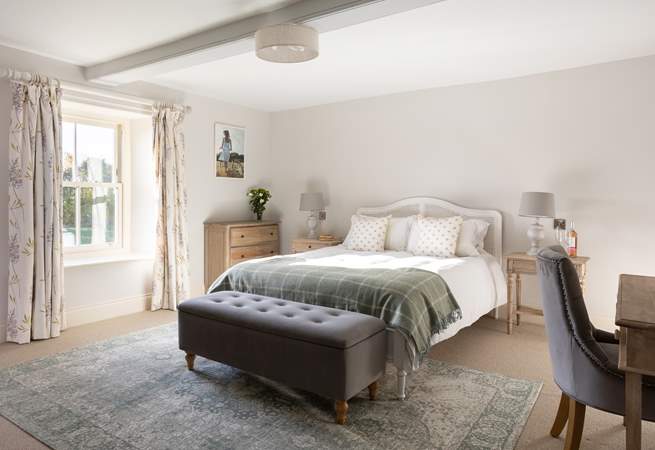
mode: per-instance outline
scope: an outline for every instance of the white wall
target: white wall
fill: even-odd
[[[188,211],[190,241],[191,287],[192,295],[201,295],[203,285],[203,221],[210,219],[220,220],[249,218],[246,195],[247,189],[254,185],[270,185],[270,145],[269,114],[144,83],[135,83],[118,89],[125,93],[163,101],[183,103],[192,107],[192,113],[188,114],[185,121],[186,161],[186,178],[189,202]],[[73,322],[99,319],[113,310],[130,311],[145,307],[144,299],[151,292],[152,276],[152,261],[146,260],[69,268],[65,269],[65,301]],[[247,130],[245,179],[216,179],[212,173],[213,124],[216,120],[245,126]],[[152,251],[155,236],[150,231],[154,225],[156,208],[136,189],[147,190],[153,183],[150,173],[138,173],[138,167],[147,172],[149,153],[132,153],[133,176],[132,200],[135,211],[132,221],[134,250],[142,253]],[[13,49],[0,46],[0,67],[37,72],[71,82],[84,83],[83,73],[79,67]],[[7,198],[7,152],[10,97],[8,80],[0,80],[0,198]],[[0,342],[4,340],[7,302],[7,204],[0,203],[1,216],[6,219],[0,221],[0,318]],[[150,119],[132,121],[131,125],[137,148],[150,150],[150,135],[144,132],[150,125]]]
[[[655,274],[655,239],[651,237],[655,221],[653,198],[655,191],[655,56],[515,79],[407,93],[272,114],[272,148],[275,174],[273,194],[281,208],[283,247],[288,249],[292,238],[304,232],[305,215],[297,211],[299,192],[320,189],[329,197],[328,219],[322,228],[342,236],[346,233],[350,216],[358,206],[384,204],[409,196],[424,195],[440,197],[468,207],[498,209],[504,214],[504,251],[521,251],[529,246],[525,233],[530,220],[516,216],[521,191],[542,190],[555,192],[558,216],[574,220],[580,237],[579,254],[590,256],[587,303],[592,317],[602,326],[612,326],[619,273]],[[527,283],[525,297],[537,298],[534,281]],[[547,221],[549,239],[553,240],[552,221]]]

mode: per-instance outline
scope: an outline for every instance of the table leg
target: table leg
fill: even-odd
[[[627,371],[625,373],[625,398],[626,446],[626,450],[641,450],[641,430],[642,402],[642,378],[641,374]]]
[[[507,334],[512,334],[513,320],[513,293],[514,281],[513,283],[514,273],[508,273],[507,278]]]
[[[520,324],[520,315],[519,310],[521,306],[522,302],[522,293],[521,280],[521,276],[520,274],[516,274],[516,284],[515,288],[516,292],[516,309],[515,313],[516,319],[516,325],[519,326]]]
[[[575,267],[578,274],[579,281],[580,285],[583,295],[586,293],[586,268],[584,265],[580,265]]]

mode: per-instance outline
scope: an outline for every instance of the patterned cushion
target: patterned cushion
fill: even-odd
[[[444,257],[454,257],[458,239],[463,220],[462,216],[456,216],[444,218],[425,217],[419,216],[414,226],[413,233],[416,233],[417,239],[410,239],[408,251],[416,255]]]
[[[359,251],[369,251],[380,252],[384,250],[385,241],[389,220],[391,216],[383,217],[374,217],[359,215],[353,215],[351,219],[351,228],[343,244],[347,249]]]

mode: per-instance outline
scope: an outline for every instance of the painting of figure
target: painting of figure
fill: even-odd
[[[219,123],[215,123],[214,144],[215,166],[215,177],[244,178],[245,148],[245,128],[236,126]]]

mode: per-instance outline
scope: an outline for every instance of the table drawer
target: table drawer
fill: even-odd
[[[278,229],[277,225],[271,225],[269,226],[262,226],[244,227],[232,228],[230,231],[230,237],[231,247],[244,246],[263,243],[265,242],[278,241]]]
[[[250,259],[261,257],[273,256],[279,253],[278,242],[274,242],[265,244],[230,248],[230,256],[231,264],[233,264]]]
[[[292,246],[292,251],[295,253],[305,252],[307,251],[314,250],[322,248],[329,246],[328,244],[323,244],[308,242],[294,242]]]
[[[536,262],[532,261],[522,260],[510,260],[509,272],[512,272],[526,274],[536,274]]]

